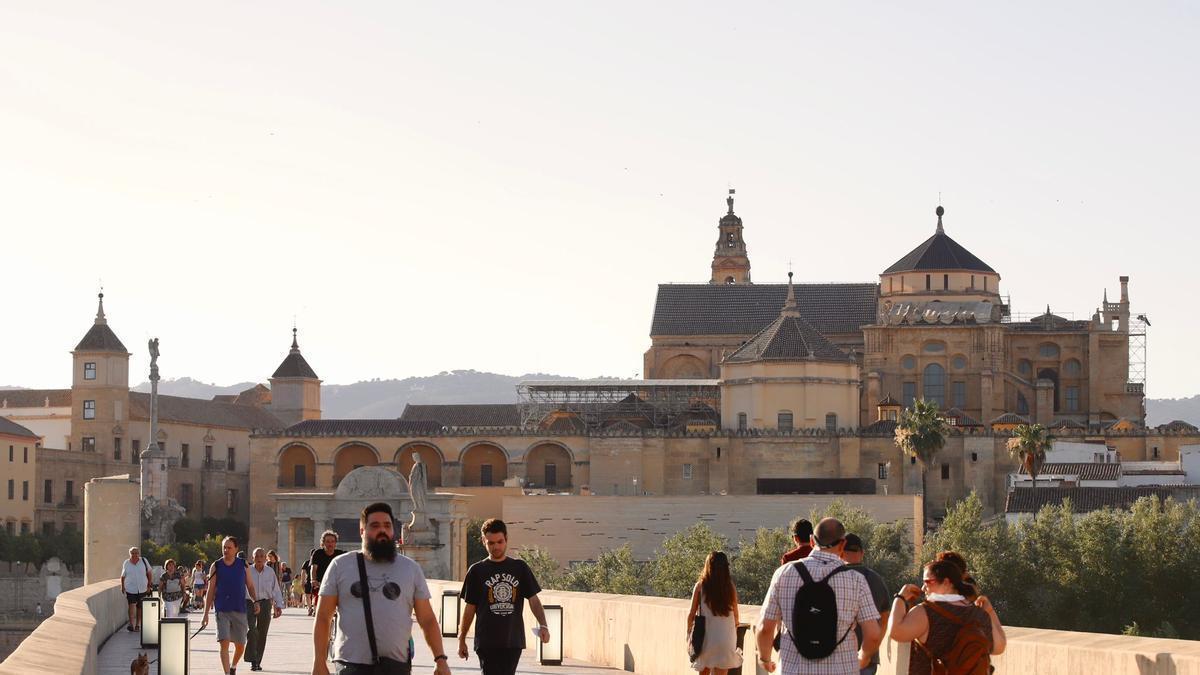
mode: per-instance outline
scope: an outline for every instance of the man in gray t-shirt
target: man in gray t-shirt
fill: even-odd
[[[314,675],[325,675],[328,671],[326,662],[331,618],[336,608],[340,618],[332,659],[339,673],[372,672],[355,666],[369,666],[373,661],[367,629],[359,571],[359,555],[363,555],[378,658],[408,665],[408,646],[415,614],[426,641],[435,656],[436,675],[449,675],[450,671],[443,648],[441,632],[430,604],[430,592],[420,566],[411,559],[396,553],[391,507],[384,502],[366,506],[360,517],[360,530],[364,550],[342,554],[331,562],[323,577],[314,624]]]

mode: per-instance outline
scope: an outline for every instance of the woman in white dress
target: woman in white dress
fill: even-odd
[[[691,667],[703,675],[725,675],[729,669],[742,665],[742,655],[736,644],[736,635],[739,616],[737,593],[731,577],[728,557],[721,551],[712,551],[706,559],[704,569],[693,589],[691,606],[687,621],[687,633],[690,640],[696,616],[705,617],[705,628],[702,646]]]

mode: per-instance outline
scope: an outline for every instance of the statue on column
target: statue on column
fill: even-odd
[[[404,529],[406,538],[409,532],[418,533],[428,531],[430,527],[427,511],[428,501],[428,487],[427,468],[418,452],[413,452],[413,462],[407,481],[408,491],[413,503],[412,518]]]

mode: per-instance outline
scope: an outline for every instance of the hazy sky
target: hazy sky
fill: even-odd
[[[1198,394],[1195,342],[1200,320],[1191,283],[1198,243],[1195,190],[1200,178],[1200,11],[1195,3],[563,3],[287,3],[6,3],[0,7],[0,258],[6,283],[0,385],[70,386],[70,350],[89,327],[101,279],[111,325],[134,354],[132,381],[144,380],[146,338],[161,337],[163,377],[189,376],[217,383],[266,379],[286,352],[295,315],[304,354],[327,383],[428,374],[447,369],[639,376],[658,282],[706,282],[726,190],[735,186],[756,282],[781,282],[792,260],[799,282],[868,281],[931,233],[941,192],[947,232],[999,271],[1015,311],[1090,316],[1106,287],[1115,300],[1121,273],[1130,275],[1134,312],[1151,316],[1149,394],[1158,397]]]

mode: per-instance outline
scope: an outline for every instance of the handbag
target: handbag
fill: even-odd
[[[689,660],[694,663],[702,651],[706,628],[706,617],[702,615],[698,614],[694,620],[692,631],[689,637]]]
[[[356,554],[367,635],[373,663],[369,666],[358,666],[341,672],[350,675],[405,675],[411,674],[411,666],[413,651],[410,637],[409,662],[404,663],[385,657],[379,658],[370,602],[370,589],[366,573],[364,555],[361,551]]]

